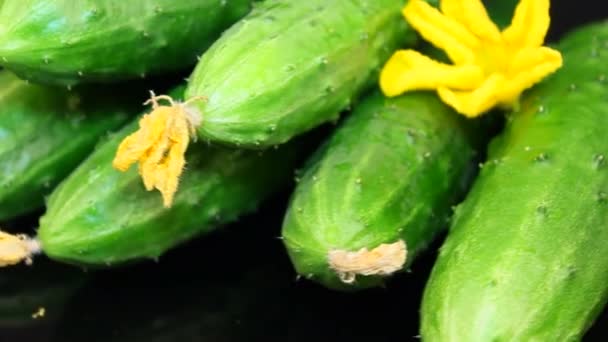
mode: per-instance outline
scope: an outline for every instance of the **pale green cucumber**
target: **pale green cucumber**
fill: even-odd
[[[277,149],[258,151],[235,149],[198,144],[190,150],[185,171],[180,180],[181,191],[177,194],[171,209],[164,208],[159,197],[153,195],[145,190],[135,167],[124,174],[114,169],[111,162],[118,144],[138,124],[135,120],[98,147],[50,196],[47,205],[47,211],[41,219],[37,237],[43,252],[52,259],[78,265],[103,266],[141,260],[143,258],[157,258],[168,250],[190,239],[213,231],[223,224],[234,221],[243,214],[253,212],[264,199],[289,184],[298,161],[306,155],[311,140],[303,138]],[[178,96],[182,91],[176,90]]]
[[[97,82],[112,82],[181,70],[185,71],[194,66],[199,55],[228,27],[249,12],[252,1],[248,0],[16,0],[0,2],[0,65],[33,82],[66,85]]]
[[[378,71],[396,48],[412,45],[415,41],[415,33],[399,13],[406,0],[308,0],[271,0],[263,2],[223,34],[204,54],[189,79],[185,97],[205,96],[208,100],[191,103],[201,114],[201,122],[197,132],[202,139],[230,145],[251,148],[264,148],[282,143],[323,123],[336,120],[340,111],[349,107],[361,93],[377,84]]]
[[[289,255],[298,273],[329,288],[343,290],[353,290],[381,285],[388,275],[408,267],[414,259],[447,225],[450,209],[465,192],[477,166],[473,163],[477,150],[483,147],[485,120],[467,120],[444,105],[434,94],[421,92],[387,99],[377,92],[361,102],[324,145],[309,161],[292,197],[284,220],[282,233]],[[373,256],[383,255],[380,260]]]
[[[487,160],[469,195],[458,209],[447,239],[441,249],[424,293],[421,315],[422,338],[426,341],[579,341],[608,301],[608,165],[608,140],[605,135],[608,123],[608,30],[608,22],[585,25],[566,35],[556,48],[563,53],[564,66],[523,96],[520,110],[510,114],[506,130],[492,143]]]

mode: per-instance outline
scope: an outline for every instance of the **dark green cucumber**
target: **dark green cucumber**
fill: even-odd
[[[264,2],[226,32],[205,52],[189,80],[185,98],[204,96],[209,100],[191,103],[202,112],[202,123],[198,128],[198,134],[203,139],[249,148],[262,148],[282,143],[327,121],[336,120],[340,111],[348,107],[363,91],[376,84],[379,69],[397,47],[412,45],[416,37],[399,12],[405,0],[311,0],[307,1],[293,0],[277,1],[271,0]]]
[[[421,92],[388,99],[376,92],[358,105],[353,112],[309,161],[292,197],[284,220],[282,233],[288,252],[297,272],[332,289],[353,290],[380,285],[386,276],[409,265],[415,256],[445,227],[450,208],[467,188],[476,167],[473,162],[476,151],[482,144],[484,133],[481,129],[486,119],[469,122],[445,106],[434,94]],[[392,265],[392,270],[386,274],[348,271],[340,260],[346,253],[351,255],[364,248],[371,250],[384,244],[398,244],[401,240],[406,245],[396,253],[388,252],[382,259]]]
[[[68,85],[87,82],[113,81],[137,78],[148,75],[184,69],[195,65],[199,55],[228,27],[247,13],[250,9],[250,0],[208,0],[186,1],[158,0],[20,0],[3,2],[0,7],[0,64],[16,73],[22,78],[37,82]]]
[[[295,165],[310,140],[298,140],[281,148],[262,151],[231,149],[200,144],[191,149],[186,169],[180,181],[181,191],[177,194],[172,207],[168,209],[163,208],[159,198],[146,191],[140,181],[137,170],[133,169],[124,174],[112,168],[111,161],[119,142],[138,124],[134,121],[102,145],[65,180],[59,185],[49,198],[45,215],[41,218],[38,238],[44,253],[53,259],[75,264],[100,266],[137,260],[143,258],[157,258],[164,252],[182,242],[215,229],[221,224],[233,221],[242,214],[254,211],[261,201],[287,184],[292,178]]]
[[[608,299],[608,175],[608,140],[605,135],[608,124],[608,39],[608,22],[585,25],[566,35],[556,47],[563,53],[564,67],[523,96],[520,110],[511,114],[505,131],[491,144],[487,161],[467,198],[458,208],[447,239],[442,247],[425,290],[422,305],[421,330],[424,341],[578,341],[597,316]]]
[[[109,93],[105,90],[91,89],[80,91],[73,91],[31,84],[21,80],[7,71],[0,71],[0,221],[41,208],[44,204],[44,198],[60,180],[67,176],[93,149],[99,138],[107,132],[118,128],[137,112],[140,104],[121,91],[125,96]]]

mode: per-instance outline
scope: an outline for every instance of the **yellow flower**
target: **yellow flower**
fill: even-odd
[[[406,20],[426,40],[438,48],[444,50],[453,64],[445,64],[431,59],[413,50],[399,50],[387,62],[380,75],[380,86],[384,94],[390,97],[414,90],[436,90],[442,100],[458,112],[469,117],[475,117],[497,106],[509,108],[517,104],[520,94],[562,66],[562,58],[560,52],[542,45],[550,23],[549,10],[549,0],[522,0],[517,6],[510,26],[501,32],[490,19],[481,0],[441,0],[440,11],[421,0],[410,0],[402,11]]]
[[[124,172],[135,162],[139,162],[139,173],[143,180],[146,190],[150,191],[155,188],[162,193],[164,207],[171,207],[177,189],[179,178],[185,165],[185,155],[190,139],[196,137],[195,127],[199,126],[201,119],[200,114],[187,109],[186,105],[193,100],[204,99],[198,96],[183,103],[176,103],[167,95],[156,96],[151,92],[152,98],[143,104],[153,103],[153,111],[149,114],[144,115],[139,122],[139,130],[125,138],[118,147],[113,163],[113,167]],[[163,99],[168,100],[171,106],[160,106],[156,100]]]

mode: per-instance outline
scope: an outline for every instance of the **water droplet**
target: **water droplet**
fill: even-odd
[[[50,58],[46,56],[43,58],[43,62],[46,64],[49,64],[51,60],[50,59]]]
[[[300,207],[298,207],[297,210],[298,213],[302,213],[303,211],[304,210]]]
[[[540,153],[540,154],[536,156],[534,160],[537,162],[543,162],[548,160],[549,158],[547,154],[545,153]]]
[[[271,132],[275,132],[277,128],[277,125],[276,124],[272,124],[268,127],[268,131]],[[277,146],[276,144],[275,146]]]
[[[220,5],[224,7],[226,6],[228,1],[226,0],[221,0]]]
[[[334,92],[335,90],[335,89],[332,85],[328,85],[327,87],[326,85],[325,92],[329,94],[330,94]]]
[[[573,83],[569,85],[568,88],[571,91],[575,91],[577,88],[576,84]]]
[[[362,181],[361,178],[358,178],[355,180],[356,184],[361,184]]]
[[[1,58],[3,62],[8,62],[7,58],[3,56]]]
[[[528,152],[531,151],[531,147],[529,146],[525,146],[524,149],[524,151]]]
[[[537,113],[542,114],[546,112],[546,107],[542,105],[540,105],[537,109]]]
[[[423,156],[424,158],[428,158],[431,157],[431,152],[425,152]]]
[[[289,65],[286,65],[284,69],[286,70],[284,71],[291,72],[294,70],[295,70],[295,66],[291,64],[287,64]]]
[[[484,167],[484,163],[483,162],[479,162],[481,163],[478,163],[478,168],[481,169]]]
[[[77,72],[78,76],[82,77],[83,76],[83,72],[81,71],[79,71]]]
[[[325,57],[321,57],[319,60],[321,65],[325,65],[324,66],[328,64],[329,63],[327,58]]]
[[[295,178],[294,176],[294,181],[297,183],[299,183],[301,179],[300,178],[296,176]]]
[[[317,179],[318,179],[316,175],[313,175],[312,178],[313,181],[317,181]]]
[[[162,7],[158,6],[157,5],[154,9],[155,12],[158,13],[162,13]]]

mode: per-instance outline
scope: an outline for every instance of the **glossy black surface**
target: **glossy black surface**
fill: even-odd
[[[87,341],[311,341],[402,341],[417,340],[420,297],[441,239],[413,265],[412,269],[393,278],[385,288],[350,294],[332,292],[295,276],[281,242],[277,237],[289,192],[285,191],[267,203],[258,213],[204,238],[193,241],[172,251],[156,262],[148,262],[112,270],[84,272],[80,269],[51,262],[44,258],[38,258],[33,266],[0,269],[0,341],[52,341],[56,342]],[[592,20],[607,18],[608,14],[600,1],[552,1],[552,27],[549,39],[554,40],[571,27]],[[586,336],[586,341],[603,341],[607,331],[608,311],[604,312]],[[37,214],[2,224],[3,229],[22,231],[36,226]],[[46,309],[45,316],[34,320],[31,316],[40,306]]]

